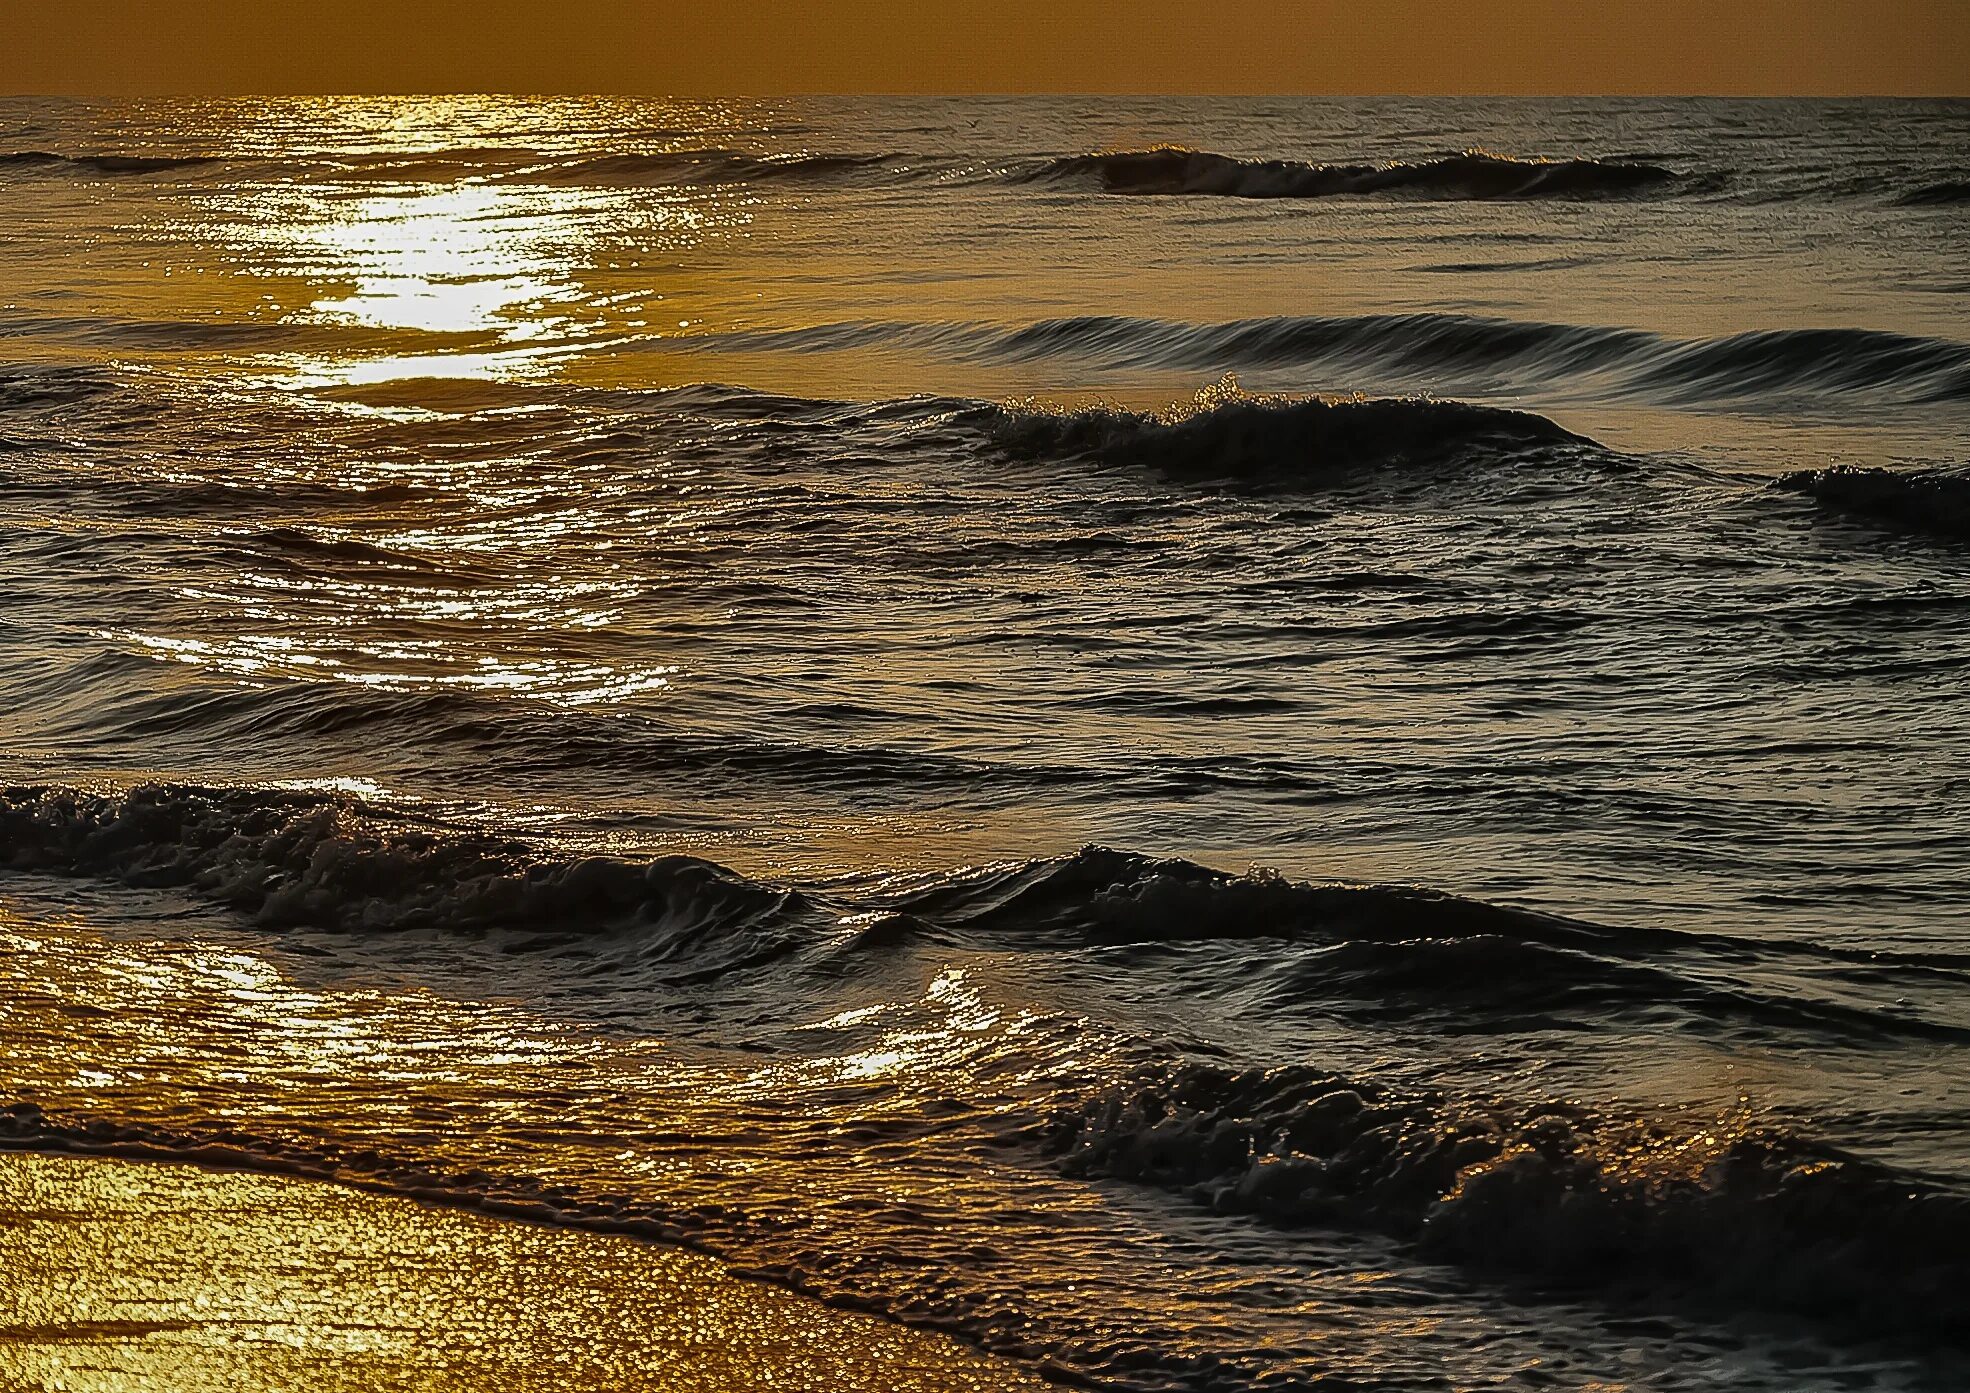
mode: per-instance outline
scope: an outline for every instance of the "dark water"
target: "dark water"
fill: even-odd
[[[0,1028],[7,1144],[170,1155],[378,1180],[412,1192],[698,1243],[774,1280],[961,1334],[1064,1377],[1125,1389],[1954,1388],[1964,1381],[1970,1135],[1970,742],[1968,106],[1947,103],[974,101],[721,104],[468,100],[0,106],[0,769]]]

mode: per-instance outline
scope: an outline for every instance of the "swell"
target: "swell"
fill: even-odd
[[[526,932],[542,945],[629,934],[635,957],[646,965],[672,964],[683,981],[787,957],[801,944],[794,928],[813,914],[813,904],[797,893],[751,882],[709,862],[677,855],[637,862],[600,856],[566,858],[526,842],[458,829],[436,829],[399,816],[380,816],[350,796],[148,785],[117,795],[62,788],[11,788],[0,794],[0,864],[17,871],[100,875],[137,886],[182,887],[273,926],[310,926],[365,934],[429,930],[470,934]]]
[[[769,183],[820,183],[906,177],[913,172],[935,172],[937,164],[903,153],[819,153],[771,155],[712,149],[593,156],[532,166],[505,176],[522,182],[622,185],[715,185]]]
[[[1656,1023],[1673,1007],[1692,1025],[1721,1021],[1736,1031],[1792,1032],[1859,1043],[1897,1038],[1963,1039],[1970,1030],[1825,998],[1777,997],[1727,983],[1731,965],[1808,954],[1818,976],[1839,981],[1844,960],[1835,952],[1663,931],[1615,929],[1403,887],[1304,884],[1269,875],[1235,876],[1188,862],[1089,848],[1071,857],[953,875],[901,896],[825,897],[760,882],[696,858],[571,855],[544,844],[429,822],[342,794],[155,784],[115,792],[29,785],[0,791],[0,866],[20,872],[97,876],[139,886],[184,888],[275,927],[300,926],[363,934],[429,930],[475,935],[520,931],[557,944],[607,938],[669,975],[712,976],[792,958],[831,942],[830,926],[848,912],[889,924],[870,944],[916,939],[995,952],[1058,954],[1105,946],[1242,945],[1235,956],[1212,954],[1195,965],[1200,985],[1229,970],[1243,983],[1261,980],[1279,1010],[1353,999],[1373,1013],[1435,1008],[1441,1027],[1479,1030],[1637,1018]],[[1871,953],[1855,978],[1877,989],[1948,969]]]
[[[1970,202],[1970,180],[1947,180],[1909,190],[1895,201],[1903,206],[1951,206]]]
[[[1425,161],[1378,164],[1323,164],[1286,160],[1250,160],[1184,148],[1076,155],[1053,160],[1019,176],[1023,181],[1093,187],[1110,194],[1163,196],[1194,195],[1258,199],[1308,199],[1340,196],[1389,195],[1448,200],[1569,199],[1627,197],[1664,191],[1688,181],[1672,170],[1645,162],[1583,158],[1556,160],[1517,159],[1477,150]]]
[[[1787,474],[1778,481],[1779,488],[1809,496],[1824,508],[1909,530],[1958,538],[1970,538],[1970,472],[1960,469],[1897,470],[1877,467],[1842,466]]]
[[[218,163],[223,157],[210,155],[165,156],[112,153],[69,155],[43,150],[0,152],[0,170],[13,169],[17,170],[40,169],[55,172],[79,172],[110,175],[135,175],[168,172]]]
[[[1442,1029],[1568,1028],[1624,1018],[1656,1023],[1672,1011],[1690,1028],[1788,1032],[1861,1044],[1905,1038],[1970,1041],[1970,1028],[1827,997],[1771,993],[1738,968],[1806,963],[1826,980],[1868,985],[1877,970],[1901,985],[1962,982],[1961,963],[1667,930],[1601,925],[1409,887],[1303,883],[1268,873],[1233,875],[1191,862],[1089,847],[1074,855],[952,876],[942,883],[883,904],[971,944],[999,951],[1053,952],[1136,945],[1162,952],[1174,946],[1240,945],[1235,954],[1203,952],[1191,968],[1201,989],[1217,978],[1260,989],[1269,1006],[1287,1012],[1321,1002],[1359,1019],[1403,1018],[1421,1007],[1435,1008]]]
[[[437,558],[398,548],[387,547],[346,536],[326,535],[289,524],[223,534],[227,542],[236,544],[240,558],[250,565],[271,563],[299,573],[369,578],[386,571],[399,583],[464,586],[486,583],[492,578],[486,568],[453,557]],[[366,494],[357,496],[366,501],[377,502]]]
[[[264,686],[162,678],[149,654],[100,649],[94,656],[22,685],[20,694],[37,718],[22,725],[42,741],[124,749],[146,762],[179,750],[196,763],[214,747],[270,750],[270,767],[289,768],[295,759],[357,756],[378,772],[524,783],[547,780],[601,794],[627,771],[666,781],[676,793],[756,791],[774,797],[937,789],[978,799],[1118,774],[1069,764],[1002,763],[878,744],[838,743],[749,732],[695,732],[631,710],[590,711],[542,702],[518,702],[456,687],[407,684],[399,689],[294,676]]]
[[[1970,181],[1947,179],[1894,192],[1877,179],[1862,179],[1834,168],[1817,171],[1813,182],[1778,196],[1725,171],[1677,171],[1644,154],[1525,159],[1474,148],[1433,158],[1335,163],[1238,157],[1178,146],[1053,156],[976,151],[928,153],[899,150],[758,152],[723,148],[540,150],[517,145],[389,151],[322,151],[276,156],[242,152],[169,155],[112,151],[74,153],[38,148],[0,151],[0,173],[132,178],[221,168],[247,177],[328,182],[453,183],[479,180],[598,187],[787,184],[893,187],[924,183],[1087,189],[1115,195],[1228,197],[1241,199],[1400,198],[1443,201],[1592,200],[1716,194],[1744,184],[1747,199],[1883,197],[1903,207],[1956,206],[1970,199]]]
[[[1583,1292],[1688,1308],[1709,1316],[1778,1311],[1863,1337],[1895,1336],[1963,1349],[1959,1288],[1963,1245],[1970,1240],[1970,1195],[1784,1131],[1733,1118],[1691,1130],[1566,1104],[1460,1103],[1441,1096],[1413,1096],[1299,1067],[1252,1071],[1185,1061],[1058,1109],[1036,1135],[1069,1174],[1118,1178],[1175,1190],[1218,1212],[1250,1214],[1282,1227],[1361,1227],[1414,1243],[1425,1256],[1555,1292]]]
[[[1082,459],[1199,477],[1304,482],[1347,470],[1424,467],[1476,457],[1489,461],[1557,447],[1591,447],[1594,443],[1538,415],[1455,402],[1424,399],[1339,399],[1252,395],[1227,379],[1179,408],[1155,414],[1105,406],[1063,410],[1035,405],[973,405],[956,418],[982,432],[991,443],[1013,457],[1048,461]]]
[[[894,346],[925,349],[983,361],[1035,362],[1069,358],[1112,366],[1224,371],[1322,366],[1383,371],[1439,382],[1445,374],[1490,387],[1502,376],[1538,387],[1590,379],[1603,391],[1675,402],[1741,399],[1776,393],[1816,392],[1863,395],[1914,403],[1970,401],[1970,343],[1861,329],[1835,328],[1759,331],[1701,340],[1674,339],[1643,330],[1507,320],[1447,312],[1363,316],[1288,316],[1217,323],[1196,323],[1118,316],[1083,316],[1043,320],[1015,328],[975,323],[847,322],[790,330],[662,340],[666,350],[700,345],[721,350],[823,352]]]

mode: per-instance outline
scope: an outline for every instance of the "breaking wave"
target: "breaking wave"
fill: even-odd
[[[16,788],[0,793],[0,865],[23,871],[104,875],[133,885],[183,887],[275,926],[311,926],[355,932],[530,932],[560,941],[635,928],[638,959],[651,964],[677,960],[687,977],[775,959],[793,950],[789,927],[811,909],[803,896],[745,880],[709,862],[679,855],[638,862],[600,856],[568,858],[521,841],[382,818],[349,796],[150,784],[121,794],[96,794],[65,788]]]
[[[1254,395],[1244,392],[1230,378],[1198,393],[1191,402],[1156,414],[1105,406],[1065,410],[1030,404],[973,407],[963,414],[996,445],[1016,456],[1042,459],[1083,458],[1193,476],[1285,480],[1334,471],[1436,463],[1469,454],[1510,455],[1550,447],[1590,446],[1594,443],[1534,414],[1431,399],[1337,399]]]
[[[1922,1030],[1922,1023],[1850,1006],[1728,988],[1731,971],[1768,978],[1771,956],[1810,956],[1816,981],[1865,983],[1892,994],[1894,974],[1942,969],[1879,952],[1606,927],[1404,887],[1309,884],[1090,847],[1070,857],[981,868],[862,896],[774,887],[692,857],[583,856],[374,807],[347,795],[153,784],[117,793],[39,785],[0,792],[0,865],[16,871],[105,877],[140,886],[176,887],[281,927],[311,927],[362,936],[423,931],[499,936],[496,946],[605,956],[657,983],[744,981],[794,965],[841,966],[922,943],[1036,956],[1096,949],[1118,964],[1132,945],[1162,962],[1188,947],[1181,971],[1195,994],[1230,990],[1276,1014],[1358,1000],[1407,1019],[1425,1010],[1437,1029],[1482,1031],[1538,1012],[1554,1030],[1633,1009],[1661,1030],[1665,1008],[1816,1040]],[[1970,1198],[1946,1183],[1879,1164],[1745,1115],[1692,1123],[1570,1103],[1459,1097],[1299,1066],[1265,1068],[1197,1058],[1148,1042],[1097,1074],[1048,1072],[1043,1052],[1017,1061],[1031,1089],[968,1112],[998,1145],[1022,1148],[1065,1172],[1167,1188],[1219,1213],[1251,1215],[1275,1227],[1374,1232],[1410,1245],[1425,1257],[1544,1293],[1585,1294],[1727,1318],[1749,1311],[1804,1315],[1840,1331],[1962,1344],[1957,1279],[1970,1228]],[[324,1176],[539,1221],[745,1249],[746,1236],[712,1209],[448,1169],[442,1160],[315,1136],[272,1138],[240,1123],[151,1125],[49,1116],[25,1102],[0,1111],[0,1146],[171,1159]]]
[[[1476,1029],[1487,1023],[1680,1012],[1691,1025],[1871,1040],[1899,1036],[1956,1040],[1967,1032],[1913,1015],[1827,999],[1782,998],[1720,976],[1717,960],[1751,962],[1808,952],[1829,981],[1844,971],[1842,953],[1659,930],[1608,927],[1406,887],[1298,883],[1272,874],[1233,875],[1200,865],[1092,847],[1070,856],[956,873],[904,894],[841,898],[762,883],[696,857],[572,855],[540,843],[444,825],[330,792],[151,784],[114,792],[41,785],[0,790],[0,867],[17,871],[105,877],[138,886],[182,888],[273,925],[366,934],[425,930],[472,935],[521,932],[540,944],[615,941],[643,964],[694,977],[765,965],[825,947],[841,915],[882,919],[898,935],[997,952],[1048,954],[1098,947],[1254,944],[1235,967],[1241,983],[1261,981],[1278,1010],[1348,1001],[1347,1014],[1370,1016],[1432,1004]],[[1857,966],[1872,974],[1949,970],[1874,953]]]
[[[1020,176],[1027,181],[1092,185],[1107,193],[1141,195],[1202,195],[1258,199],[1293,199],[1388,194],[1451,200],[1619,197],[1669,189],[1685,179],[1674,171],[1649,163],[1584,158],[1557,160],[1518,159],[1476,150],[1428,161],[1334,165],[1285,160],[1246,160],[1200,150],[1173,147],[1139,151],[1078,155],[1055,160]]]
[[[1841,466],[1788,474],[1779,479],[1779,487],[1809,496],[1829,509],[1899,525],[1909,530],[1970,538],[1970,472],[1958,469],[1897,470],[1875,467]]]
[[[1042,1143],[1071,1174],[1106,1176],[1178,1190],[1219,1213],[1248,1213],[1282,1226],[1363,1227],[1414,1243],[1429,1257],[1549,1289],[1626,1295],[1677,1293],[1701,1309],[1785,1311],[1870,1335],[1896,1334],[1961,1346],[1960,1255],[1970,1238],[1970,1196],[1779,1130],[1732,1118],[1693,1131],[1570,1105],[1461,1105],[1441,1096],[1413,1096],[1300,1067],[1256,1071],[1185,1062],[1061,1109],[1038,1131]]]

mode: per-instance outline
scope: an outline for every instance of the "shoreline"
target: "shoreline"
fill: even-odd
[[[734,1273],[718,1259],[681,1247],[495,1217],[311,1179],[159,1161],[7,1150],[0,1160],[0,1330],[0,1385],[88,1390],[395,1390],[620,1390],[624,1393],[883,1390],[959,1393],[1050,1389],[1036,1374],[940,1335],[829,1305]]]

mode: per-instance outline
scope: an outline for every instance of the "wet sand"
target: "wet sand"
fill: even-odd
[[[1046,1388],[1028,1373],[938,1336],[832,1308],[733,1274],[711,1257],[626,1239],[526,1225],[315,1182],[176,1166],[0,1153],[0,1388],[258,1393],[274,1390],[555,1390],[777,1390],[936,1390],[948,1393]]]

